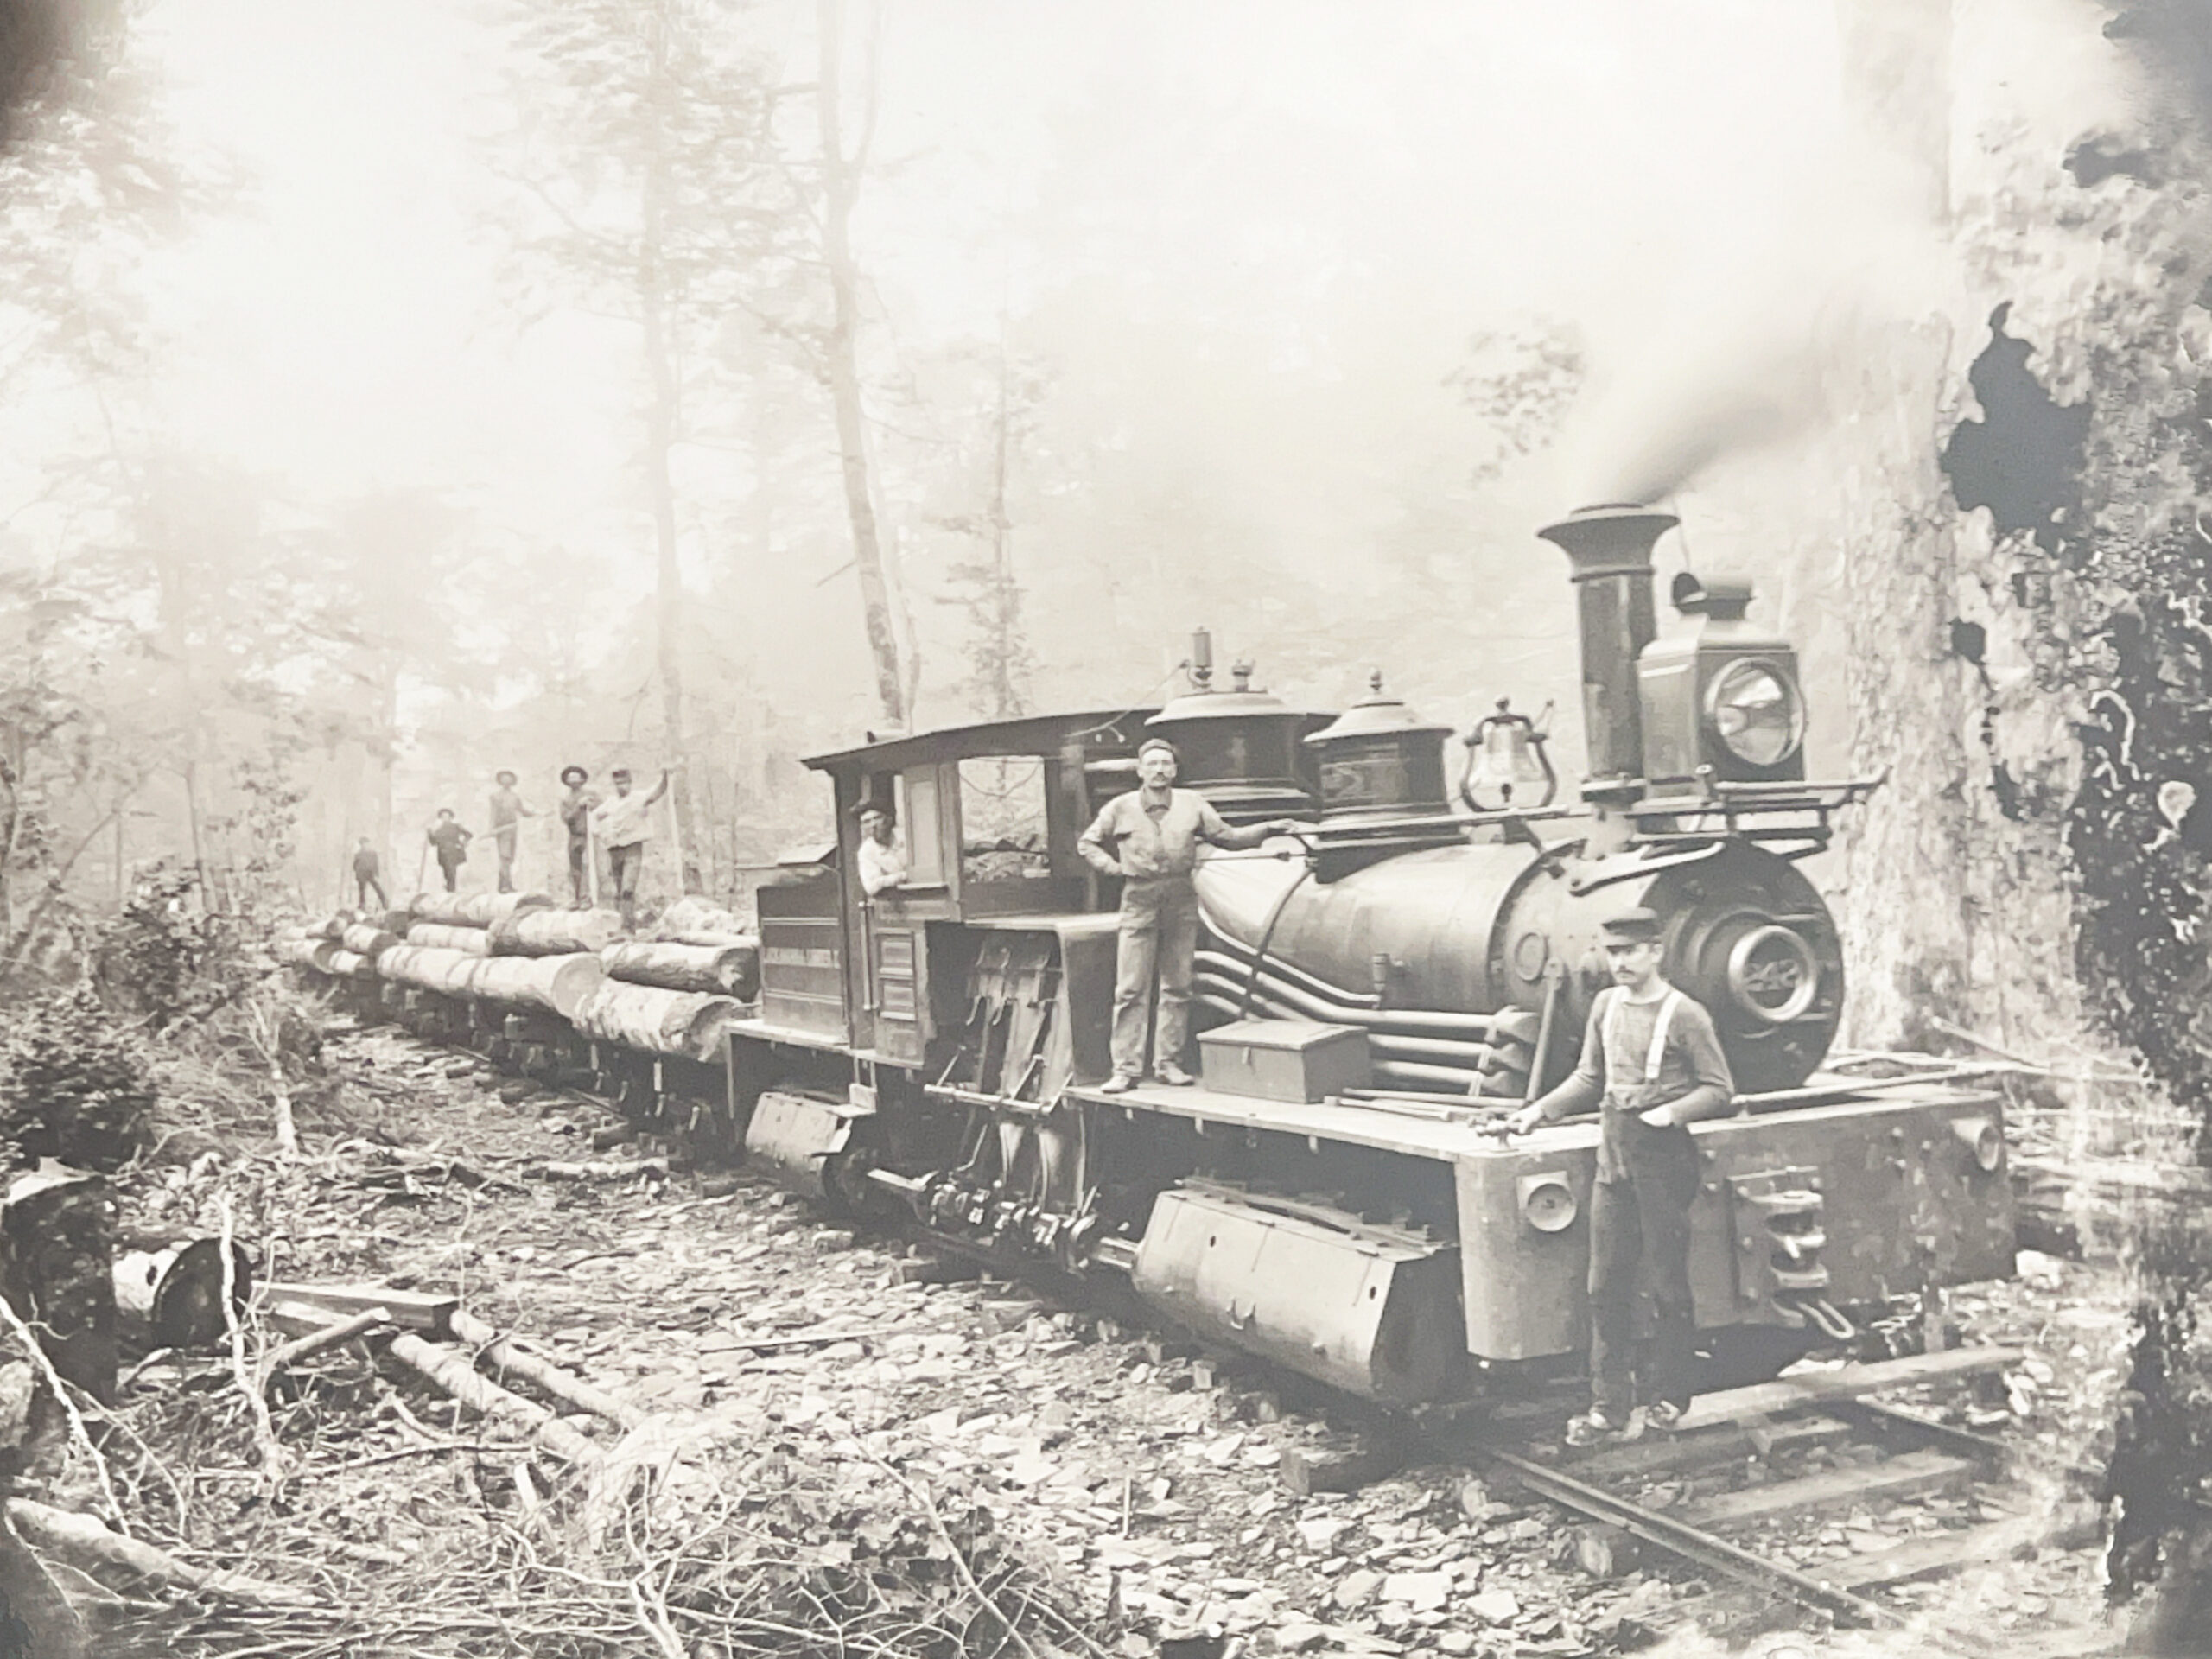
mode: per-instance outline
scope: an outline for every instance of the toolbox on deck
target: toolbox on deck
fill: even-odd
[[[1203,1078],[1206,1088],[1225,1094],[1287,1102],[1317,1103],[1348,1089],[1370,1086],[1372,1076],[1366,1033],[1357,1027],[1294,1020],[1250,1020],[1219,1027],[1199,1034]]]

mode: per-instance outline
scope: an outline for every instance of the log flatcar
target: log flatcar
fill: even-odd
[[[1631,505],[1585,510],[1539,532],[1567,555],[1579,611],[1588,769],[1577,805],[1529,800],[1533,728],[1503,707],[1471,735],[1469,781],[1446,792],[1448,737],[1382,690],[1332,719],[1297,710],[1244,683],[1216,690],[1201,649],[1188,690],[1161,709],[1045,715],[897,738],[811,759],[833,788],[838,836],[760,892],[760,1001],[726,1038],[728,1109],[749,1154],[829,1203],[895,1207],[963,1249],[1128,1278],[1136,1293],[1179,1323],[1354,1393],[1402,1407],[1466,1397],[1498,1370],[1568,1363],[1586,1344],[1585,1274],[1596,1125],[1571,1122],[1508,1143],[1496,1123],[1571,1068],[1602,970],[1598,923],[1630,904],[1662,918],[1667,976],[1711,1009],[1744,1096],[1737,1116],[1701,1124],[1691,1276],[1706,1350],[1750,1371],[1774,1367],[1914,1292],[2011,1273],[2014,1230],[1999,1101],[1988,1094],[1929,1085],[1883,1091],[1817,1077],[1844,1007],[1842,956],[1834,920],[1796,861],[1828,844],[1833,818],[1873,785],[1805,779],[1805,702],[1791,646],[1748,620],[1748,584],[1677,578],[1672,598],[1694,626],[1658,640],[1650,549],[1674,518]],[[1136,744],[1155,734],[1179,745],[1183,776],[1233,823],[1294,816],[1307,833],[1200,861],[1200,1086],[1103,1093],[1115,973],[1116,885],[1083,864],[1076,840],[1105,798],[1133,785]],[[910,870],[905,886],[868,898],[856,877],[858,805],[894,804]]]

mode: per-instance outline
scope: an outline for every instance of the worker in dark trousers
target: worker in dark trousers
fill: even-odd
[[[1603,947],[1615,984],[1599,994],[1592,1008],[1577,1069],[1568,1078],[1507,1121],[1510,1133],[1524,1135],[1546,1120],[1599,1108],[1599,1140],[1590,1223],[1591,1408],[1567,1426],[1568,1443],[1584,1446],[1675,1425],[1687,1408],[1693,1392],[1694,1313],[1688,1274],[1689,1211],[1699,1189],[1698,1160],[1688,1124],[1732,1110],[1735,1086],[1707,1009],[1663,979],[1661,925],[1654,912],[1639,907],[1602,924]],[[1656,1305],[1656,1332],[1643,1380],[1641,1417],[1632,1370],[1634,1304],[1640,1274],[1648,1278]]]
[[[452,809],[439,809],[436,822],[425,832],[443,876],[445,892],[456,892],[458,873],[467,856],[466,849],[474,834],[459,823]]]
[[[378,910],[390,909],[389,900],[380,883],[380,860],[369,837],[360,837],[353,859],[353,870],[356,880],[359,908],[367,909],[369,893],[374,892]]]
[[[618,767],[609,774],[615,793],[593,810],[590,821],[593,832],[607,850],[610,877],[626,932],[636,925],[636,894],[649,836],[649,810],[667,794],[671,772],[664,767],[653,791],[642,795],[633,792],[630,771]]]
[[[563,768],[559,779],[568,791],[556,805],[566,832],[573,906],[581,910],[591,901],[591,814],[599,798],[586,789],[589,775],[584,767],[572,764]]]
[[[513,868],[518,844],[519,818],[537,814],[524,804],[517,791],[518,776],[512,771],[503,770],[495,774],[495,787],[489,802],[491,824],[498,849],[499,864],[497,891],[503,893],[513,892]]]
[[[1109,800],[1078,841],[1078,852],[1096,870],[1122,879],[1110,1049],[1113,1073],[1101,1091],[1118,1094],[1134,1087],[1141,1075],[1156,970],[1158,995],[1153,1075],[1173,1086],[1195,1082],[1183,1068],[1199,912],[1193,877],[1198,842],[1235,849],[1255,847],[1270,834],[1289,834],[1300,826],[1287,818],[1242,828],[1230,827],[1202,794],[1173,788],[1179,757],[1172,744],[1155,737],[1141,745],[1136,760],[1141,787]]]

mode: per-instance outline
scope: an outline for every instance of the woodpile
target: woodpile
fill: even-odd
[[[623,929],[619,913],[607,910],[533,909],[516,912],[490,925],[491,952],[496,956],[553,956],[598,951],[621,938]]]
[[[536,1007],[569,1019],[603,982],[603,968],[598,957],[587,951],[558,956],[470,957],[472,966],[467,977],[467,994],[477,999],[514,1007]]]
[[[728,996],[671,989],[607,979],[570,1015],[579,1031],[601,1040],[670,1056],[700,1060],[714,1058],[726,1028],[744,1016],[741,1003]]]
[[[686,895],[670,906],[659,917],[653,929],[653,938],[658,942],[714,945],[742,943],[752,937],[753,930],[729,911],[696,895]]]
[[[510,1006],[540,1007],[568,1018],[601,980],[603,969],[596,956],[586,953],[537,957],[481,957],[454,950],[409,944],[396,947],[378,958],[377,969],[385,977],[457,998],[485,1001]]]
[[[416,923],[408,929],[404,942],[410,944],[457,950],[474,956],[488,956],[492,951],[487,929],[434,923]]]
[[[413,896],[408,907],[413,921],[466,927],[487,927],[520,912],[551,908],[556,901],[544,893],[480,893],[462,894],[423,893]]]
[[[358,955],[373,957],[383,951],[404,942],[402,938],[365,921],[346,926],[338,937],[346,950]]]
[[[657,942],[627,942],[611,944],[599,952],[609,977],[626,982],[732,996],[748,1002],[757,995],[759,976],[757,941],[747,939],[726,944],[692,944]]]

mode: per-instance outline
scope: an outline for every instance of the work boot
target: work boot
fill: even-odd
[[[1567,1426],[1564,1437],[1567,1445],[1576,1447],[1589,1447],[1616,1441],[1625,1441],[1638,1438],[1642,1430],[1632,1416],[1629,1423],[1616,1423],[1594,1408],[1586,1414],[1572,1418]]]
[[[1679,1425],[1685,1414],[1685,1407],[1670,1401],[1660,1401],[1643,1408],[1644,1421],[1649,1427],[1662,1432],[1671,1432]]]
[[[1138,1080],[1134,1075],[1117,1072],[1100,1085],[1100,1092],[1105,1094],[1120,1094],[1128,1092],[1133,1090]]]
[[[1178,1087],[1194,1085],[1197,1080],[1179,1065],[1171,1061],[1164,1061],[1156,1065],[1154,1074],[1161,1083]]]

